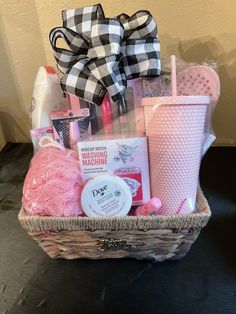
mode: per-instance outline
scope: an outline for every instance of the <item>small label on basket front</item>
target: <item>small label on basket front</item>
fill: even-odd
[[[99,251],[103,251],[102,252],[109,249],[116,249],[118,250],[123,249],[131,249],[136,247],[136,245],[135,244],[130,242],[126,240],[114,239],[105,239],[103,240],[99,240],[97,246]]]

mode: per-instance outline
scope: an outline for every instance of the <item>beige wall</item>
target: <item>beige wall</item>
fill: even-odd
[[[123,12],[131,14],[140,9],[149,9],[156,19],[158,24],[161,43],[162,57],[173,53],[185,60],[199,62],[207,58],[213,58],[218,63],[222,86],[221,100],[214,115],[214,127],[218,137],[218,143],[236,145],[236,128],[235,124],[236,118],[236,0],[151,0],[147,1],[139,0],[134,1],[128,0],[103,0],[102,4],[106,15],[111,17]],[[29,140],[28,131],[30,124],[28,116],[28,111],[35,75],[39,66],[46,64],[55,65],[50,49],[48,34],[51,28],[61,25],[60,13],[62,9],[74,8],[95,3],[94,1],[66,0],[0,0],[0,133],[0,145],[5,141],[11,141],[20,142]]]

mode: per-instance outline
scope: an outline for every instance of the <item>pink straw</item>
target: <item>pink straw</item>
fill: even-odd
[[[171,75],[172,91],[172,96],[177,96],[177,91],[176,74],[176,59],[175,55],[171,55]]]

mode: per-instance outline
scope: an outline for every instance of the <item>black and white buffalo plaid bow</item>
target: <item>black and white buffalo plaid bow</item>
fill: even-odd
[[[151,14],[147,11],[139,11],[130,17],[126,14],[122,14],[115,18],[105,18],[101,4],[77,9],[66,10],[62,12],[63,26],[52,29],[49,36],[54,56],[56,60],[59,70],[64,74],[61,80],[61,85],[64,92],[75,95],[84,99],[89,102],[100,105],[107,90],[114,101],[121,99],[127,85],[127,80],[133,79],[142,76],[148,76],[152,77],[160,74],[160,46],[157,34],[157,26]],[[57,47],[57,38],[63,38],[70,49],[66,49]]]

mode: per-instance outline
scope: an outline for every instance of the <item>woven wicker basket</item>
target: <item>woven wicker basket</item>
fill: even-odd
[[[26,214],[23,208],[21,209],[18,217],[22,226],[28,233],[50,257],[71,259],[82,258],[96,259],[111,258],[121,258],[152,259],[158,261],[163,261],[169,259],[176,260],[182,258],[188,251],[193,243],[197,238],[201,230],[207,223],[211,215],[209,206],[202,192],[199,189],[197,197],[199,208],[198,212],[194,214],[179,216],[162,216],[134,217],[130,216],[113,218],[94,218],[82,217],[72,218],[31,216]]]

